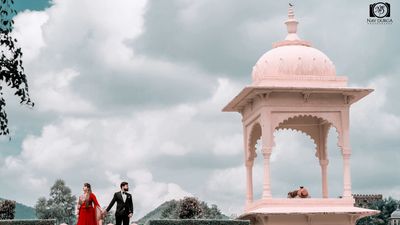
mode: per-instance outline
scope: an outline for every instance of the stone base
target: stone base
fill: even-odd
[[[379,211],[362,208],[354,207],[354,198],[336,199],[331,199],[264,199],[247,205],[245,213],[238,218],[243,219],[250,220],[252,225],[354,225],[358,219],[379,213]]]
[[[277,215],[259,214],[254,215],[249,215],[244,218],[250,220],[251,225],[354,225],[359,218],[359,215],[345,214],[297,214]]]

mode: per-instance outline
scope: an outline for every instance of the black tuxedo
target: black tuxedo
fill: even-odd
[[[126,192],[125,191],[126,197],[126,199],[124,203],[123,198],[121,191],[119,191],[114,194],[113,198],[110,203],[106,210],[108,213],[115,203],[116,201],[117,203],[115,215],[116,221],[116,225],[121,225],[122,221],[124,225],[129,225],[129,219],[128,215],[132,213],[133,213],[133,208],[132,195]]]

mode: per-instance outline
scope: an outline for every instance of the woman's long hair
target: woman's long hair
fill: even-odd
[[[86,207],[90,207],[89,206],[90,201],[89,203],[90,194],[92,193],[91,185],[88,183],[84,183],[84,187],[86,187],[88,191],[87,192],[86,196],[85,197],[85,203]]]

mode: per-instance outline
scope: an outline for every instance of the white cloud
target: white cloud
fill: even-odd
[[[63,125],[59,127],[52,125],[45,126],[41,137],[28,136],[23,143],[22,147],[23,149],[21,157],[24,163],[20,166],[27,166],[45,171],[47,170],[53,173],[59,173],[70,169],[74,164],[90,154],[89,143],[77,137],[76,132],[87,129],[89,124],[89,121],[79,120],[65,120]]]
[[[398,138],[398,133],[400,133],[400,116],[392,113],[387,112],[385,109],[386,104],[396,104],[387,102],[388,99],[387,92],[390,86],[391,82],[395,82],[394,79],[386,76],[381,76],[372,80],[371,80],[368,86],[376,89],[371,94],[367,96],[359,102],[352,106],[351,116],[352,124],[354,124],[354,128],[351,128],[356,131],[361,132],[365,135],[370,135],[375,138],[379,137],[395,139]]]
[[[42,27],[48,20],[49,18],[46,12],[30,11],[28,10],[18,14],[14,19],[15,23],[13,31],[13,36],[17,39],[19,44],[23,50],[24,55],[23,56],[24,63],[28,63],[34,59],[39,55],[40,51],[45,45],[44,39],[43,38]]]
[[[94,108],[92,104],[81,97],[75,93],[71,86],[73,81],[80,75],[79,72],[72,69],[65,69],[59,72],[50,72],[43,74],[35,79],[32,84],[32,88],[33,97],[36,103],[36,108],[40,111],[54,111],[60,113],[86,113],[93,112]]]
[[[238,94],[243,84],[239,84],[227,78],[219,78],[217,79],[218,85],[212,97],[210,103],[214,104],[220,108],[224,107],[234,96]]]
[[[147,1],[143,0],[133,2],[126,0],[111,1],[75,0],[55,0],[52,6],[41,12],[27,10],[16,16],[14,33],[20,42],[24,52],[24,65],[29,76],[32,96],[36,103],[37,108],[42,111],[53,111],[59,113],[87,113],[93,110],[93,105],[86,100],[74,87],[77,83],[77,77],[91,65],[77,66],[84,61],[95,62],[114,70],[126,67],[132,68],[132,50],[125,43],[140,34],[143,29],[143,16]],[[95,68],[89,68],[94,73],[98,73]]]
[[[188,152],[188,150],[181,146],[171,141],[166,141],[160,146],[160,150],[164,153],[171,155],[186,155],[184,154]]]
[[[136,170],[127,173],[128,178],[135,180],[135,186],[133,190],[134,196],[135,201],[137,202],[136,207],[139,215],[136,215],[136,219],[138,219],[144,214],[142,213],[148,212],[160,205],[164,202],[174,199],[180,199],[186,196],[191,196],[193,195],[184,190],[178,185],[174,183],[167,183],[157,182],[153,180],[152,173],[146,170]]]
[[[182,156],[197,149],[189,143],[197,143],[199,137],[197,127],[195,116],[200,112],[210,110],[210,107],[203,107],[207,104],[213,104],[214,100],[207,100],[203,103],[188,105],[180,105],[160,110],[145,110],[125,116],[108,116],[96,118],[81,118],[74,116],[63,117],[58,120],[43,127],[41,135],[28,135],[22,143],[22,151],[20,155],[10,157],[6,165],[7,169],[26,166],[52,173],[58,173],[67,171],[75,166],[82,166],[84,162],[88,165],[92,165],[101,160],[104,169],[120,170],[128,166],[138,164],[152,158],[165,155]],[[211,128],[209,148],[207,152],[219,154],[236,154],[240,151],[242,139],[240,134],[233,134],[233,136],[223,136]],[[70,82],[68,81],[77,75],[70,71],[56,81],[60,90]],[[114,159],[120,163],[116,164],[108,159]],[[214,94],[211,99],[220,98]],[[221,93],[217,87],[216,94]],[[213,114],[220,113],[214,110]],[[220,109],[212,106],[215,110]]]
[[[233,134],[235,135],[224,137],[222,137],[218,139],[216,139],[215,144],[213,150],[214,154],[219,155],[237,155],[240,153],[244,153],[243,148],[243,135],[241,134]]]
[[[108,171],[106,169],[105,174],[105,175],[107,179],[110,183],[115,184],[118,188],[118,184],[120,184],[123,179],[121,178],[120,174],[112,173],[114,172]]]
[[[244,165],[243,166],[232,168],[217,170],[213,172],[208,180],[207,185],[207,190],[211,191],[217,195],[223,194],[224,195],[234,195],[234,196],[246,193],[246,183],[243,181],[246,181],[246,169]],[[220,188],[225,187],[227,188]]]
[[[122,66],[130,63],[132,55],[131,49],[127,48],[125,42],[135,37],[141,33],[143,29],[143,16],[147,2],[146,0],[132,1],[127,0],[107,1],[81,0],[57,0],[53,2],[53,6],[45,11],[49,16],[49,20],[44,27],[45,31],[45,38],[53,50],[57,50],[58,53],[65,52],[68,54],[72,54],[71,50],[79,51],[79,48],[90,53],[95,60],[99,60],[114,68],[118,68]],[[68,58],[73,55],[67,55]],[[79,55],[79,52],[74,53]]]
[[[209,194],[205,197],[207,201],[217,203],[218,206],[222,208],[224,212],[229,216],[233,215],[239,215],[243,212],[243,208],[246,200],[246,169],[244,165],[238,167],[215,170],[210,176],[207,181],[205,191],[207,193],[213,193]],[[255,200],[259,191],[262,186],[262,179],[254,179],[253,183],[255,195]],[[256,165],[253,169],[254,176],[259,175],[263,171],[262,166]]]

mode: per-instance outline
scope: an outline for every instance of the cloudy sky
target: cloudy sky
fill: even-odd
[[[158,1],[154,0],[51,0],[15,0],[19,11],[15,19],[14,33],[24,52],[24,64],[30,87],[30,93],[36,104],[33,109],[21,107],[15,97],[8,94],[6,103],[13,140],[1,139],[0,144],[0,197],[11,199],[32,206],[40,196],[48,196],[49,189],[57,178],[63,178],[77,196],[84,182],[90,182],[103,207],[108,203],[122,180],[129,181],[133,193],[137,219],[166,200],[192,195],[221,207],[226,215],[241,214],[245,199],[245,168],[243,164],[242,131],[240,114],[234,113],[221,113],[222,107],[246,85],[251,83],[251,69],[260,56],[271,48],[271,43],[284,39],[286,30],[283,23],[287,16],[287,2],[274,2],[262,0],[243,1],[183,0]],[[328,55],[335,64],[338,74],[348,76],[351,86],[374,87],[375,92],[353,106],[351,115],[352,171],[353,193],[379,193],[400,199],[400,104],[398,100],[400,80],[400,9],[398,1],[390,1],[393,21],[391,25],[367,25],[369,2],[337,0],[322,3],[318,1],[294,1],[300,36]],[[319,197],[321,192],[319,165],[315,156],[313,142],[304,134],[288,131],[275,132],[276,141],[271,168],[273,196],[280,197],[300,184],[309,187],[312,196]],[[338,197],[342,190],[342,163],[335,131],[331,129],[329,141],[330,166],[329,171],[330,197]],[[261,197],[262,173],[262,159],[258,156],[255,171],[255,197]]]

